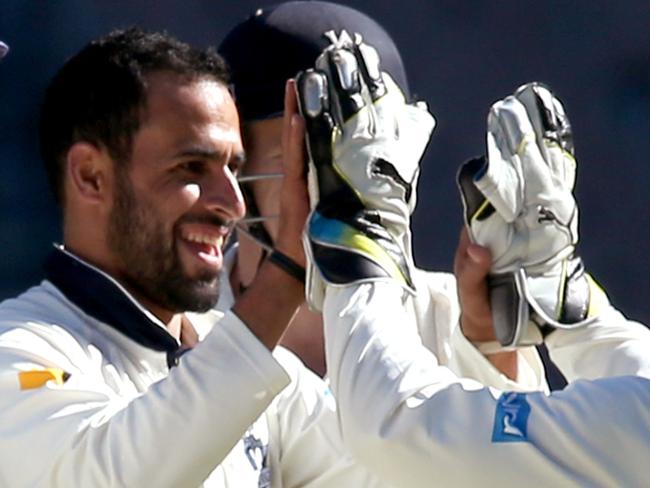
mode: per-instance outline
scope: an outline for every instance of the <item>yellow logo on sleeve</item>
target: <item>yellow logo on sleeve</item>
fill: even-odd
[[[23,371],[18,373],[18,377],[21,390],[33,389],[42,387],[49,381],[53,381],[57,385],[61,385],[65,383],[71,375],[59,368],[46,368],[48,369]]]

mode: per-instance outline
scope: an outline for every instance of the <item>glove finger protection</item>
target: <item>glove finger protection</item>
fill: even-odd
[[[487,158],[473,159],[460,168],[458,180],[465,211],[465,222],[473,241],[491,249],[493,260],[489,280],[490,300],[496,336],[499,342],[506,347],[526,346],[542,342],[543,336],[556,328],[569,328],[588,325],[606,300],[604,293],[585,271],[582,261],[576,254],[578,239],[578,208],[573,195],[576,170],[571,126],[561,103],[545,85],[530,82],[491,107],[487,122]]]
[[[353,39],[344,31],[339,35],[326,33],[331,43],[316,60],[314,68],[298,74],[296,82],[300,113],[305,118],[307,146],[309,157],[308,185],[312,210],[305,233],[304,242],[309,263],[307,275],[307,299],[313,309],[320,310],[325,285],[338,285],[377,280],[397,280],[408,291],[415,291],[411,277],[412,259],[409,223],[415,204],[415,187],[419,171],[419,162],[433,130],[434,120],[424,106],[407,104],[401,91],[387,73],[381,72],[378,53],[358,36]]]

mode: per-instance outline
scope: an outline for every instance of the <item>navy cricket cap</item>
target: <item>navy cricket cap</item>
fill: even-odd
[[[375,48],[380,55],[382,70],[388,72],[409,99],[408,84],[401,57],[392,39],[380,25],[368,16],[350,7],[322,1],[290,1],[260,9],[229,32],[218,49],[229,65],[237,103],[243,121],[264,119],[280,115],[283,110],[285,80],[295,77],[299,71],[313,67],[316,59],[329,42],[323,33],[332,30],[337,34],[344,29],[351,35],[357,33],[361,34],[365,42]]]

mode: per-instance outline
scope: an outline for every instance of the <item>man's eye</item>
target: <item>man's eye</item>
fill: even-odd
[[[245,153],[240,153],[233,156],[228,163],[228,168],[232,174],[236,177],[240,174],[246,160]]]
[[[204,170],[205,166],[202,161],[187,161],[180,164],[179,167],[181,170],[194,175],[202,174]]]
[[[239,173],[241,169],[241,163],[237,162],[233,162],[227,165],[233,175],[236,177]]]

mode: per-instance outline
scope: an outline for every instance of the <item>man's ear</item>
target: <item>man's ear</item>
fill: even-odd
[[[113,161],[105,150],[87,142],[77,142],[70,147],[66,159],[66,198],[74,197],[90,204],[102,204],[111,201],[113,174]]]

